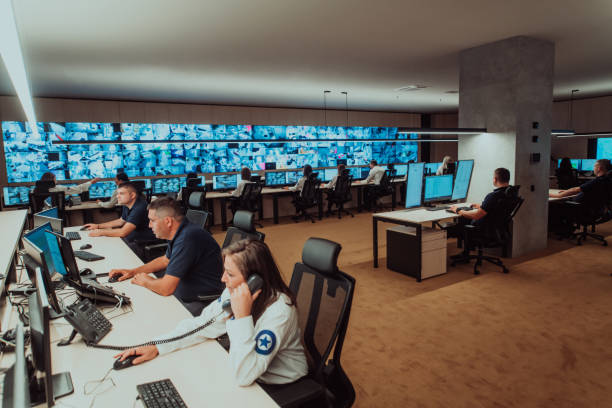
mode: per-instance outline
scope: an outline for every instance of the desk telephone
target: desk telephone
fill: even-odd
[[[96,343],[102,339],[110,330],[112,326],[110,322],[95,306],[89,299],[84,298],[66,308],[64,317],[74,328],[69,338],[63,340],[58,343],[59,346],[69,345],[78,332],[82,336],[87,343]]]
[[[184,338],[192,335],[204,329],[214,323],[220,315],[216,316],[212,318],[202,325],[186,333],[168,339],[152,341],[136,345],[126,346],[102,345],[96,343],[110,331],[110,322],[108,322],[108,329],[99,331],[93,330],[91,328],[85,329],[76,327],[80,322],[76,324],[71,321],[67,314],[66,318],[84,338],[86,343],[89,347],[121,351],[139,347],[168,343],[180,340]],[[263,279],[257,274],[253,274],[247,279],[247,284],[251,293],[253,293],[262,288],[263,284]],[[228,299],[223,302],[222,307],[224,313],[231,313],[231,301]],[[89,301],[89,303],[102,318],[106,319]],[[69,343],[76,333],[74,332],[68,342]]]

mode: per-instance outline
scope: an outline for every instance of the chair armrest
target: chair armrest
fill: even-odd
[[[211,301],[216,299],[219,298],[222,292],[220,292],[216,294],[203,294],[197,295],[197,300],[200,301]]]
[[[151,251],[163,248],[168,246],[168,243],[166,242],[164,243],[160,243],[151,245],[147,245],[144,247],[145,251]]]

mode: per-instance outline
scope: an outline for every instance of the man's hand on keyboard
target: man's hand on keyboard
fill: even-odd
[[[99,225],[99,224],[90,223],[83,225],[82,229],[93,230],[98,229]]]
[[[109,277],[117,276],[118,274],[118,281],[121,281],[132,278],[134,276],[134,272],[132,270],[126,269],[112,269],[109,273]]]

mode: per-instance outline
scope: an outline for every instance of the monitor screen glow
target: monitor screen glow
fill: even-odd
[[[423,179],[424,167],[425,163],[410,163],[408,166],[407,185],[406,190],[406,198],[405,202],[407,208],[417,207],[421,205],[422,192],[423,184]]]
[[[452,194],[453,186],[453,175],[443,175],[439,176],[431,176],[425,177],[424,202],[440,201],[445,200],[451,198]]]
[[[471,178],[474,162],[473,160],[460,160],[457,165],[456,176],[453,190],[451,200],[464,200],[467,196]]]

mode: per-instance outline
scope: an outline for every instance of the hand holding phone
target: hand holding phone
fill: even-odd
[[[244,285],[244,283],[231,291],[230,298],[223,303],[223,309],[229,313],[233,313],[234,317],[238,319],[247,316],[251,314],[252,304],[260,293],[263,282],[262,278],[256,274],[252,274]]]

